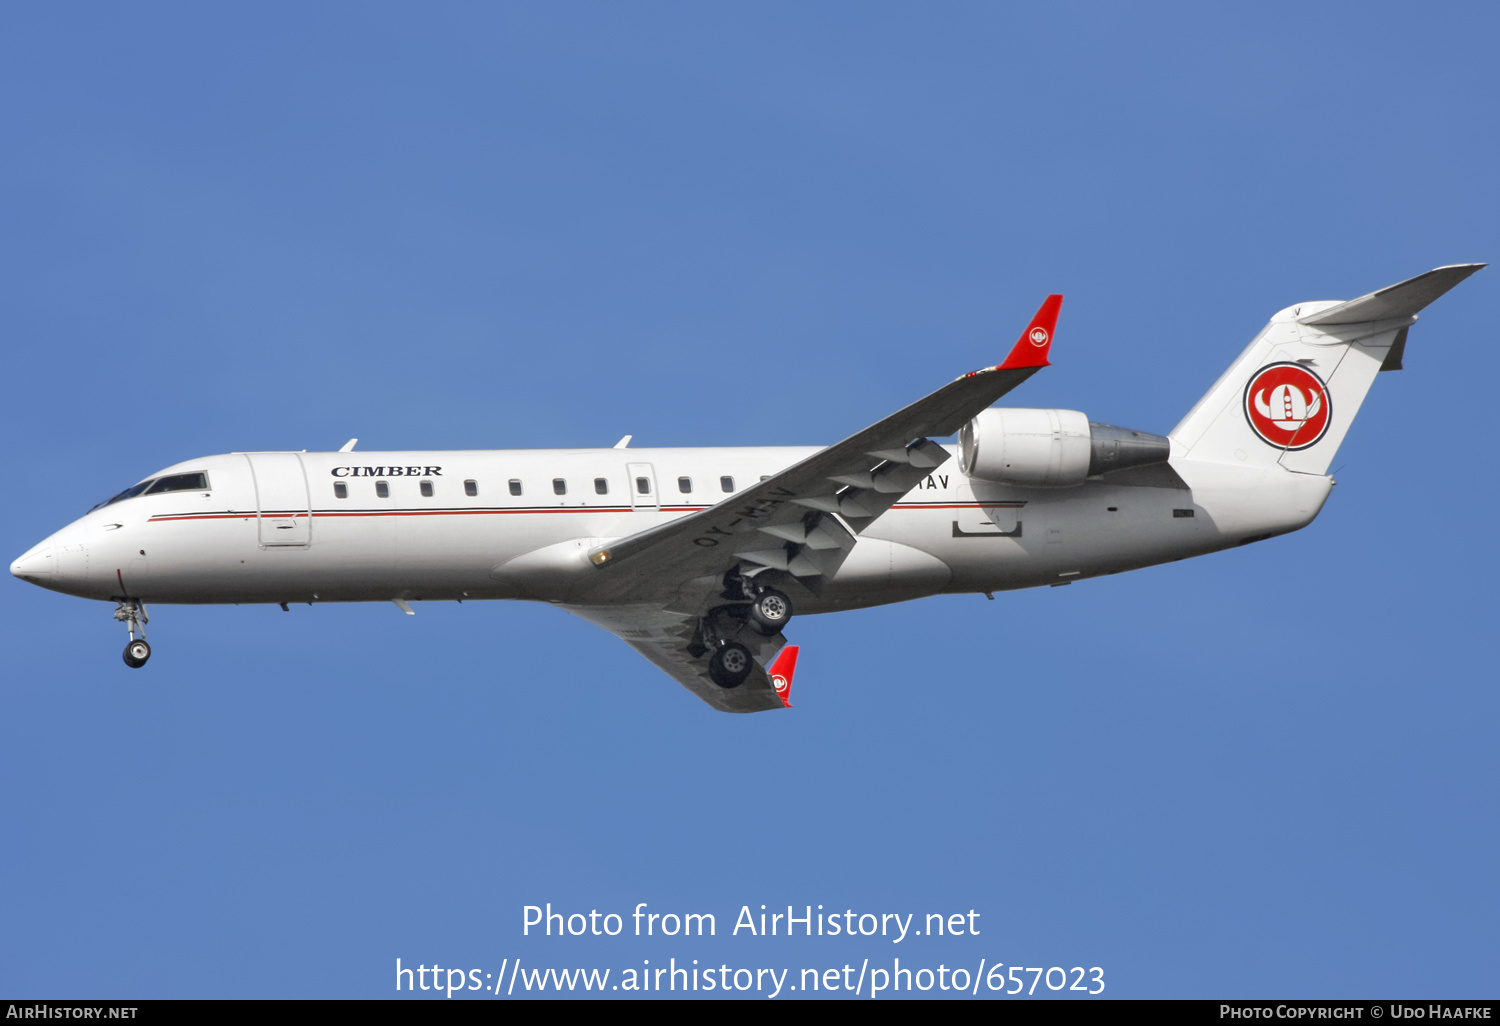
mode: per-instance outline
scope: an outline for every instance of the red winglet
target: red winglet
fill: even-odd
[[[787,646],[781,650],[769,669],[768,673],[778,696],[786,708],[791,708],[790,693],[799,650],[798,646]]]
[[[1004,362],[999,365],[999,369],[1016,369],[1049,366],[1048,356],[1063,298],[1059,293],[1047,297]]]

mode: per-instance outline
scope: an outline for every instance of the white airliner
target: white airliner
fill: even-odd
[[[147,604],[391,601],[408,613],[416,600],[516,599],[552,602],[614,633],[715,709],[747,712],[787,707],[796,654],[782,633],[792,615],[872,606],[941,593],[976,593],[1069,583],[1259,541],[1304,527],[1319,513],[1334,483],[1327,469],[1378,371],[1400,369],[1409,327],[1420,310],[1485,264],[1446,266],[1355,300],[1302,303],[1279,312],[1167,437],[1092,422],[1080,411],[989,407],[1047,364],[1062,297],[1049,296],[1002,364],[970,373],[836,445],[825,447],[628,449],[629,436],[612,449],[355,453],[353,439],[338,452],[249,452],[203,457],[167,467],[98,506],[16,559],[11,574],[47,589],[118,604],[114,615],[130,632],[124,662],[140,668],[151,654],[145,639]],[[933,441],[957,433],[956,446]]]

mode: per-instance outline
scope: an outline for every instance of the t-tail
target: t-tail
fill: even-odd
[[[1178,459],[1254,467],[1279,467],[1300,474],[1324,476],[1378,372],[1401,369],[1408,331],[1422,309],[1486,264],[1448,265],[1353,300],[1305,302],[1278,312],[1222,377],[1171,432],[1174,464]]]

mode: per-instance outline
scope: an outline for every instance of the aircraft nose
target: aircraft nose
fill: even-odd
[[[10,564],[10,571],[14,577],[38,583],[51,579],[57,568],[57,561],[54,547],[46,542],[33,548]]]

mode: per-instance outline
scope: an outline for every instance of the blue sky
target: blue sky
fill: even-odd
[[[1011,396],[1012,404],[1083,409],[1093,419],[1165,433],[1277,309],[1302,300],[1352,297],[1446,263],[1496,259],[1496,9],[1486,5],[571,4],[561,5],[36,5],[9,9],[0,38],[0,290],[13,487],[1,531],[10,558],[130,482],[193,455],[248,449],[520,447],[785,444],[831,443],[1003,352],[1047,292],[1067,295],[1050,368]],[[1103,966],[1110,997],[1494,996],[1500,931],[1492,532],[1493,268],[1436,303],[1412,332],[1404,373],[1381,376],[1334,465],[1339,487],[1314,526],[1258,546],[1066,588],[942,599],[797,622],[802,654],[793,714],[716,715],[612,637],[552,609],[520,604],[277,608],[159,608],[149,669],[126,670],[111,609],[6,580],[0,598],[8,665],[0,687],[0,993],[17,996],[387,996],[402,964],[630,967],[692,958],[737,966],[948,965]],[[980,911],[981,936],[905,941],[723,937],[741,905],[884,913]],[[714,940],[522,938],[522,906],[550,902],[564,910],[715,912]]]

